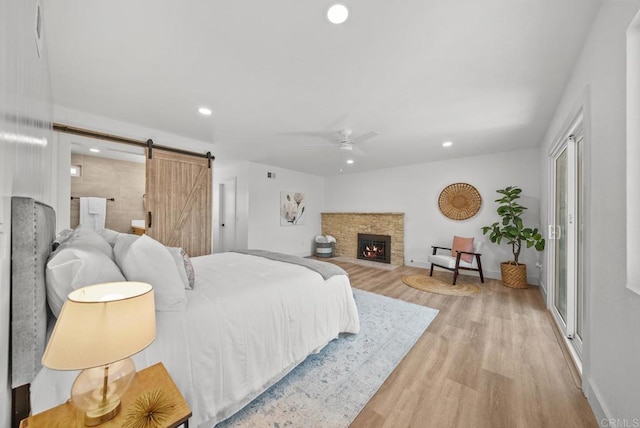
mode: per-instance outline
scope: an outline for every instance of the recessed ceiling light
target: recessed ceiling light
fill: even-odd
[[[345,162],[348,164],[353,164],[354,162],[354,160],[353,159],[349,159]]]
[[[90,148],[89,151],[95,153],[99,153],[100,151],[99,149],[95,148]]]
[[[349,11],[347,7],[343,4],[337,3],[329,7],[327,11],[327,18],[331,23],[335,24],[339,24],[344,23],[347,19],[349,15]]]
[[[446,147],[451,147],[453,143],[451,141],[447,141],[441,144],[443,145],[441,146]]]
[[[198,110],[200,114],[207,116],[211,115],[212,114],[212,110],[206,107],[200,107]]]

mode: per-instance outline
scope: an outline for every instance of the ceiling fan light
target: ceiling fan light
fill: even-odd
[[[344,23],[347,19],[349,15],[349,9],[343,4],[337,3],[330,6],[327,11],[327,18],[331,23],[336,24],[340,24]]]

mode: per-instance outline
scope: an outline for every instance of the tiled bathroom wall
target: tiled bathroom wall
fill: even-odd
[[[131,220],[145,220],[143,198],[145,191],[145,164],[79,154],[72,154],[70,163],[81,167],[81,177],[71,177],[71,195],[75,197],[92,197],[114,198],[114,201],[106,201],[106,228],[128,234],[131,230]],[[75,227],[79,221],[79,200],[70,200],[70,228]]]

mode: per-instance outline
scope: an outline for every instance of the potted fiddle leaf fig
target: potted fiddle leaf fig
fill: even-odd
[[[522,191],[518,186],[511,186],[496,191],[503,196],[495,201],[500,204],[497,209],[497,213],[501,217],[501,221],[494,223],[490,226],[482,227],[483,235],[489,234],[489,238],[493,243],[500,244],[504,240],[506,244],[511,245],[514,258],[510,261],[501,263],[501,274],[504,285],[513,288],[527,288],[526,265],[518,262],[523,243],[529,248],[533,247],[538,251],[543,251],[545,247],[545,241],[537,228],[524,227],[521,216],[527,208],[517,202]]]

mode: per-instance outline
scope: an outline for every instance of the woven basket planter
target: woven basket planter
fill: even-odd
[[[526,269],[526,264],[521,264],[515,265],[510,262],[501,262],[501,272],[502,280],[504,285],[511,288],[524,289],[528,288],[527,282]]]

